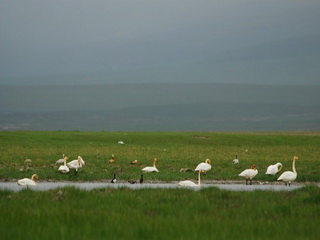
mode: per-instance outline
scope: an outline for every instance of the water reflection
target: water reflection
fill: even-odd
[[[0,190],[10,190],[15,192],[20,191],[24,189],[30,189],[38,191],[43,191],[67,187],[75,187],[80,189],[89,190],[101,188],[119,188],[142,189],[180,189],[185,187],[178,186],[177,183],[148,183],[140,184],[118,183],[114,184],[110,183],[96,182],[39,182],[37,186],[20,186],[13,182],[0,182]],[[290,187],[286,187],[283,185],[275,184],[255,185],[251,185],[237,184],[231,183],[229,184],[204,184],[199,187],[189,187],[188,189],[198,190],[203,188],[214,187],[221,189],[233,191],[253,191],[258,190],[281,191],[288,191],[295,190],[299,188],[305,186],[300,184],[298,185],[293,185]]]

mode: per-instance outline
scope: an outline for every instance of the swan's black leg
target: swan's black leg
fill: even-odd
[[[250,185],[252,185],[252,179],[250,179]]]
[[[246,185],[248,185],[248,179],[246,179]]]

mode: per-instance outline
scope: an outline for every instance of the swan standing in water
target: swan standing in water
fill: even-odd
[[[66,162],[67,162],[68,158],[66,155],[64,158],[64,165],[61,165],[58,170],[59,172],[64,173],[69,173],[70,170],[69,169]]]
[[[285,182],[285,186],[289,185],[290,187],[291,182],[295,180],[297,176],[297,174],[295,166],[295,161],[299,159],[297,156],[294,156],[293,158],[292,167],[293,171],[287,171],[283,172],[277,180],[280,181],[281,181]]]
[[[39,179],[39,178],[37,174],[33,174],[31,178],[32,179],[26,178],[25,178],[18,180],[17,184],[20,185],[28,185],[26,186],[30,185],[34,186],[37,185],[36,181],[34,181]]]
[[[211,161],[210,159],[206,159],[204,163],[200,163],[196,168],[195,171],[203,172],[205,173],[211,169]]]
[[[252,165],[250,169],[247,169],[243,171],[238,175],[244,177],[245,177],[246,183],[246,185],[248,185],[248,181],[250,181],[250,185],[252,185],[252,179],[258,174],[258,170],[257,170],[255,165]]]
[[[181,181],[177,184],[180,186],[187,187],[200,187],[200,175],[201,171],[198,171],[198,184],[195,183],[189,180]]]
[[[142,171],[147,172],[159,172],[159,171],[156,167],[157,158],[154,158],[153,165],[153,167],[149,167],[149,166],[142,169]]]
[[[68,163],[67,162],[67,166],[71,169],[75,169],[75,173],[77,176],[78,169],[83,168],[81,167],[85,164],[81,156],[78,156],[78,159],[72,161]]]
[[[273,165],[270,165],[267,169],[267,170],[265,174],[270,175],[276,175],[278,172],[279,174],[283,166],[282,165],[280,162],[277,163]]]

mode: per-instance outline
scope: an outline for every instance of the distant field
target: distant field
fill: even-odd
[[[97,131],[262,131],[311,131],[320,130],[320,86],[280,85],[228,84],[212,84],[206,83],[192,84],[165,83],[167,84],[116,84],[77,86],[0,86],[0,130],[34,130]]]
[[[180,172],[180,168],[189,168],[193,169],[207,158],[212,160],[212,170],[202,177],[203,180],[240,180],[239,173],[253,164],[257,166],[259,173],[254,181],[275,181],[278,176],[270,177],[265,175],[266,168],[270,165],[280,161],[284,166],[283,171],[292,170],[292,158],[295,154],[300,158],[296,163],[298,175],[296,182],[320,182],[320,164],[319,160],[320,132],[299,133],[295,132],[285,133],[221,133],[199,132],[0,132],[1,149],[0,162],[0,180],[12,180],[30,176],[34,173],[38,174],[41,181],[49,180],[88,181],[100,180],[109,181],[115,172],[119,181],[126,181],[130,179],[139,179],[142,168],[152,164],[153,157],[157,157],[159,173],[153,173],[145,174],[146,181],[177,181],[187,179],[193,180],[197,178],[196,172]],[[55,161],[61,157],[64,152],[71,160],[76,159],[79,154],[87,162],[76,177],[73,173],[66,175],[58,173]],[[237,153],[240,161],[239,165],[233,165],[232,161]],[[116,155],[116,163],[109,163],[112,154]],[[130,162],[136,159],[140,161],[138,165],[131,165]],[[32,159],[32,164],[25,163],[25,159]],[[118,144],[119,140],[125,141],[123,145]]]

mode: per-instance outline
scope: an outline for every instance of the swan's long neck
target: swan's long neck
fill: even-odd
[[[153,166],[155,169],[156,167],[156,161],[154,161]]]
[[[201,183],[200,180],[200,171],[198,171],[198,185],[199,187]]]
[[[278,172],[280,172],[281,171],[283,166],[281,165],[283,164],[279,163],[277,164]],[[279,169],[279,167],[280,167],[280,168]]]
[[[297,174],[295,166],[295,163],[296,159],[294,157],[292,165],[293,171],[296,175]]]
[[[36,175],[32,175],[31,180],[36,183],[35,176]]]
[[[66,161],[67,161],[64,157],[64,166],[66,166]]]

